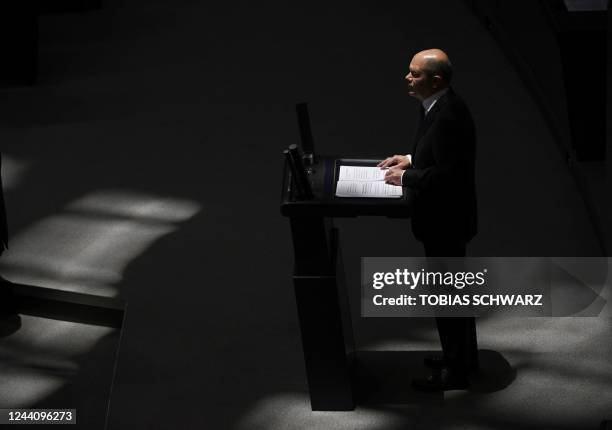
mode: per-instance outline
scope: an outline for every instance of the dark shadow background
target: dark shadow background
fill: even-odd
[[[2,154],[27,165],[20,182],[6,194],[10,228],[16,248],[35,223],[62,212],[75,200],[101,189],[169,197],[197,203],[200,210],[129,261],[115,287],[129,305],[111,403],[109,428],[277,428],[249,415],[267,398],[281,397],[274,414],[294,413],[293,404],[300,405],[294,424],[298,429],[316,425],[352,426],[344,414],[318,423],[303,410],[307,397],[291,277],[293,261],[288,222],[279,213],[283,148],[299,139],[294,103],[308,100],[316,149],[321,153],[368,157],[402,153],[415,128],[418,104],[407,96],[403,79],[412,55],[423,48],[440,47],[447,51],[455,66],[454,89],[465,98],[474,115],[479,140],[477,168],[480,232],[467,249],[471,256],[602,255],[600,241],[578,185],[567,166],[558,136],[567,137],[567,129],[553,131],[522,79],[494,39],[463,3],[443,0],[381,4],[373,1],[317,3],[231,1],[222,3],[107,0],[101,10],[75,15],[55,15],[40,17],[39,85],[2,89],[0,104]],[[434,323],[428,320],[359,319],[359,260],[363,256],[422,255],[421,245],[413,240],[408,221],[358,218],[338,220],[342,241],[357,344],[367,350],[390,345],[425,345],[424,350],[437,347]],[[599,409],[569,419],[552,415],[542,416],[530,409],[473,409],[487,394],[478,393],[441,402],[414,403],[405,409],[378,407],[393,420],[358,424],[371,428],[453,428],[458,425],[505,429],[531,429],[535,422],[547,428],[579,430],[598,420]],[[535,24],[529,35],[551,69],[543,81],[563,125],[563,79],[549,28]],[[536,355],[519,345],[512,354],[514,367]],[[564,368],[558,378],[575,376]],[[526,2],[524,16],[532,17]],[[610,352],[600,343],[600,354]]]

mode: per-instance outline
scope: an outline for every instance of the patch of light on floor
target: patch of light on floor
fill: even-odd
[[[589,317],[579,318],[568,317],[564,318],[501,318],[477,319],[477,330],[484,332],[487,338],[486,342],[487,346],[500,351],[518,349],[528,351],[532,353],[554,353],[562,351],[580,350],[580,348],[610,334],[610,321],[604,318]],[[486,333],[494,333],[490,338]]]
[[[164,197],[160,197],[125,191],[102,191],[90,194],[74,202],[68,206],[68,209],[88,211],[127,217],[142,218],[164,222],[180,222],[190,218],[196,214],[201,207],[198,203],[191,201]]]
[[[34,372],[29,372],[26,368],[20,371],[14,370],[8,372],[4,369],[0,374],[0,386],[2,386],[2,390],[0,390],[0,406],[12,408],[24,408],[33,405],[38,401],[44,398],[58,389],[64,382],[62,378],[47,374]]]
[[[18,283],[97,295],[114,296],[123,278],[123,273],[129,263],[142,254],[159,238],[179,228],[178,223],[193,217],[200,209],[200,205],[192,201],[112,190],[94,192],[68,205],[64,211],[41,220],[11,239],[10,248],[3,256],[0,269],[6,279]],[[24,316],[22,328],[9,338],[2,339],[0,346],[0,404],[15,407],[28,407],[59,389],[78,369],[71,358],[85,354],[112,329]]]
[[[86,353],[103,337],[113,332],[113,328],[95,326],[28,316],[22,316],[22,328],[18,331],[0,342],[0,395],[0,407],[30,407],[54,392],[75,376],[80,369],[74,358]]]
[[[340,412],[312,412],[310,405],[309,396],[305,394],[291,393],[278,394],[260,400],[251,407],[240,420],[236,428],[240,430],[309,430],[313,429],[358,430],[373,430],[393,428],[398,419],[397,414],[390,411],[372,410],[361,408],[354,411]]]
[[[79,292],[108,296],[113,296],[117,293],[115,285],[121,281],[124,267],[159,237],[172,231],[176,227],[166,224],[156,225],[142,224],[137,221],[93,219],[70,215],[57,215],[42,220],[11,241],[10,250],[3,258],[2,267],[5,277],[13,282]]]
[[[564,0],[567,10],[572,12],[579,11],[602,11],[607,10],[608,6],[608,0]]]
[[[93,193],[68,205],[67,211],[41,220],[22,233],[10,239],[10,249],[3,257],[0,267],[4,276],[13,282],[63,290],[106,296],[117,296],[117,285],[121,282],[125,268],[134,259],[146,251],[154,241],[178,228],[176,224],[193,216],[201,209],[197,202],[132,193],[122,194],[116,191]]]
[[[3,154],[2,157],[2,181],[3,189],[6,191],[16,188],[23,178],[29,168],[31,163],[26,161],[20,160],[9,155]]]
[[[609,382],[604,379],[586,378],[582,375],[569,372],[560,372],[556,369],[542,363],[532,363],[531,367],[520,369],[510,389],[504,390],[487,399],[482,398],[481,407],[488,409],[489,413],[497,414],[501,417],[507,414],[510,421],[514,417],[518,417],[522,420],[533,424],[537,422],[546,423],[552,419],[557,422],[567,424],[567,428],[577,428],[576,423],[583,422],[592,424],[582,428],[594,428],[608,411],[612,396],[609,389]],[[541,428],[556,428],[543,425]]]

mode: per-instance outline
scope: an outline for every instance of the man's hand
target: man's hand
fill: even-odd
[[[387,171],[385,175],[385,181],[387,184],[396,185],[401,185],[401,179],[404,172],[404,170],[396,166],[394,166]]]
[[[376,167],[386,168],[395,166],[401,169],[407,169],[411,164],[411,157],[408,155],[396,155],[387,158],[379,163]]]

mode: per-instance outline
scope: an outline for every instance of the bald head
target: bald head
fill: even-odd
[[[417,53],[412,59],[410,66],[410,71],[406,78],[409,88],[410,95],[422,100],[439,91],[449,86],[452,76],[452,67],[449,59],[445,52],[439,49],[429,49]]]
[[[414,56],[423,59],[423,69],[431,76],[439,75],[445,82],[448,86],[452,77],[452,65],[446,53],[439,49],[430,49],[419,52]]]

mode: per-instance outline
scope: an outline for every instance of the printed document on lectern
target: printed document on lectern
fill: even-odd
[[[402,197],[402,187],[384,183],[384,178],[386,171],[378,167],[356,166],[340,166],[339,175],[336,190],[336,196],[341,197],[380,198],[397,198]]]

